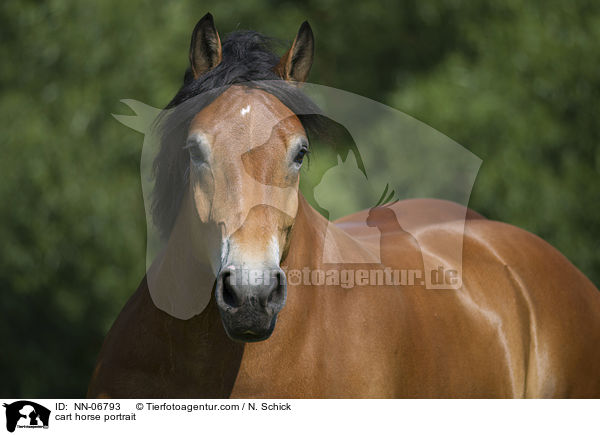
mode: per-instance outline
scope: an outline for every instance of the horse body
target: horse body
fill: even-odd
[[[144,280],[117,320],[105,342],[88,394],[93,397],[530,397],[597,397],[600,393],[600,296],[594,286],[556,250],[534,235],[507,224],[486,220],[471,213],[465,224],[462,266],[463,286],[458,290],[427,290],[421,286],[385,287],[289,286],[287,304],[270,339],[259,343],[235,343],[225,335],[214,301],[200,315],[186,321],[173,318],[154,307]],[[286,265],[289,269],[323,268],[320,257],[309,254],[322,248],[327,221],[301,199]],[[397,212],[418,214],[438,208],[438,223],[424,228],[419,240],[423,254],[439,257],[440,238],[463,231],[461,221],[453,220],[460,206],[432,200],[399,202],[394,207]],[[352,236],[352,222],[364,222],[364,212],[343,219],[335,230],[340,246],[356,243],[361,233]],[[419,253],[410,245],[398,243],[395,267],[419,268]],[[429,245],[425,241],[435,238],[437,243]],[[452,267],[452,259],[445,259],[445,264]]]

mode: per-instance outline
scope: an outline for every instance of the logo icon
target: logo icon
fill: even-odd
[[[48,428],[50,414],[50,410],[32,401],[21,400],[8,404],[2,404],[6,409],[6,427],[9,432],[14,432],[16,428]]]

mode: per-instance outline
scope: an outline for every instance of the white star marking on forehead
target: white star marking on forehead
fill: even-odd
[[[251,107],[252,106],[248,105],[244,108],[242,108],[240,112],[242,116],[244,116],[248,113],[250,112]]]

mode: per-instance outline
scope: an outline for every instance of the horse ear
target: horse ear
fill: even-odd
[[[297,35],[291,47],[285,55],[281,58],[279,63],[275,68],[275,72],[284,80],[300,82],[305,82],[308,77],[312,64],[314,55],[314,37],[310,24],[306,21],[301,25]]]
[[[194,79],[218,65],[221,61],[222,57],[222,52],[220,39],[214,23],[213,16],[209,12],[198,21],[193,31],[191,40],[189,57]]]

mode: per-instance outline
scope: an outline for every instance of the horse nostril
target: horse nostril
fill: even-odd
[[[274,277],[274,284],[268,296],[267,301],[267,306],[279,306],[279,310],[282,307],[285,301],[286,293],[286,285],[285,278],[282,271],[278,271]]]
[[[227,305],[231,307],[235,308],[240,306],[239,298],[231,282],[231,272],[225,272],[222,276],[222,292],[223,302]]]

